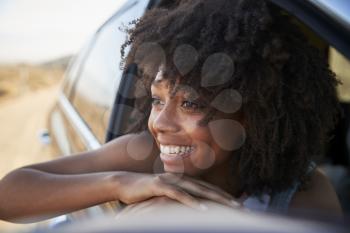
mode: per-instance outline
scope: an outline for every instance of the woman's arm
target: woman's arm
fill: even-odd
[[[331,217],[343,217],[342,211],[337,195],[328,178],[318,169],[316,169],[311,176],[310,185],[308,189],[304,191],[300,191],[295,194],[291,202],[291,210],[304,211],[311,213],[322,214]]]
[[[140,147],[150,148],[144,144],[150,141],[146,134],[133,134],[120,137],[109,143],[104,145],[100,149],[93,151],[85,152],[72,156],[63,157],[53,161],[28,166],[14,170],[6,176],[0,182],[0,219],[13,220],[27,217],[28,216],[37,216],[40,218],[46,218],[63,213],[69,212],[112,200],[115,198],[114,184],[118,175],[115,171],[120,171],[124,170],[142,172],[151,172],[153,166],[154,156],[156,148],[152,148],[148,151],[149,155],[145,160],[136,160],[128,155],[128,144],[133,140],[137,140]]]
[[[15,222],[32,222],[41,220],[91,206],[101,203],[113,200],[112,192],[112,184],[108,178],[111,174],[105,173],[78,174],[70,175],[55,174],[43,172],[34,169],[25,168],[14,171],[1,180],[0,187],[0,219]]]
[[[128,134],[117,138],[103,145],[99,149],[80,153],[72,156],[67,156],[51,161],[32,165],[24,167],[57,174],[77,174],[98,172],[105,171],[123,171],[144,172],[148,173],[152,172],[154,163],[159,153],[157,146],[153,142],[153,137],[148,133],[144,132],[139,134]],[[137,150],[133,149],[137,146]]]
[[[173,174],[152,174],[153,166],[158,150],[155,146],[145,145],[150,142],[145,134],[122,136],[105,145],[100,149],[62,158],[54,161],[33,165],[17,169],[5,176],[0,182],[0,219],[16,222],[33,222],[113,200],[119,200],[127,204],[140,202],[156,196],[166,196],[193,208],[203,208],[200,202],[194,196],[205,198],[233,207],[238,207],[231,196],[218,188],[200,181],[187,177],[178,177]],[[144,153],[151,153],[145,157]]]

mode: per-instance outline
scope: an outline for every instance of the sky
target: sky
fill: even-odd
[[[0,0],[0,63],[39,63],[47,61],[67,55],[76,53],[82,47],[84,43],[102,23],[106,21],[126,0]]]

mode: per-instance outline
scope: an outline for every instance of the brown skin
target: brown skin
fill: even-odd
[[[148,123],[148,128],[155,139],[158,147],[160,145],[191,146],[195,148],[191,155],[179,160],[169,162],[162,159],[165,171],[175,173],[183,173],[188,175],[197,177],[201,175],[214,179],[230,172],[227,162],[229,161],[232,155],[231,151],[225,151],[218,145],[211,133],[208,125],[204,126],[199,126],[199,122],[204,118],[205,112],[200,110],[197,103],[188,100],[188,94],[182,90],[178,91],[174,97],[171,96],[169,84],[166,80],[160,78],[152,85],[151,92],[154,99],[152,109]]]
[[[165,196],[196,209],[201,209],[200,203],[197,196],[234,207],[231,196],[213,185],[187,177],[182,177],[181,182],[173,182],[174,174],[152,174],[154,161],[159,151],[155,147],[146,160],[134,160],[127,154],[127,146],[130,140],[140,135],[125,135],[104,145],[100,149],[62,158],[52,161],[16,169],[3,178],[0,182],[0,219],[15,222],[33,222],[114,200],[119,200],[127,204],[139,202],[158,196]],[[141,148],[146,140],[139,138]]]
[[[161,72],[159,72],[155,82],[152,86],[151,92],[156,101],[153,107],[149,120],[149,128],[158,145],[164,143],[186,145],[186,142],[182,139],[187,137],[188,143],[201,141],[206,143],[214,153],[216,159],[214,164],[209,169],[200,169],[192,164],[203,164],[207,158],[203,155],[208,154],[207,147],[201,148],[202,144],[198,146],[198,153],[194,153],[192,158],[186,157],[183,161],[179,161],[178,164],[174,163],[168,165],[164,161],[164,170],[170,172],[182,172],[192,176],[196,176],[210,183],[215,184],[233,195],[237,194],[234,181],[238,179],[232,178],[228,161],[232,153],[221,149],[215,142],[207,126],[201,127],[198,126],[198,121],[204,117],[204,113],[194,107],[190,108],[186,98],[186,93],[182,93],[181,91],[171,98],[168,84],[161,76]],[[319,211],[336,216],[342,216],[340,204],[335,192],[327,177],[317,168],[312,175],[310,185],[307,190],[297,192],[293,198],[291,204],[291,210],[296,209],[300,210]],[[229,180],[222,178],[229,177]]]
[[[315,213],[322,214],[326,216],[343,217],[342,209],[339,202],[337,195],[334,190],[329,180],[326,176],[321,170],[317,168],[312,174],[309,188],[306,190],[300,191],[295,194],[291,201],[290,208],[291,211],[305,211],[311,213]]]
[[[169,99],[168,86],[163,83],[158,88],[153,87],[152,93],[160,97],[161,105],[153,105],[152,111],[149,122],[149,128],[156,141],[147,157],[138,159],[128,153],[128,144],[132,141],[137,141],[137,145],[142,151],[146,151],[149,146],[146,134],[131,134],[120,137],[104,145],[100,149],[75,155],[44,163],[24,167],[11,172],[0,181],[0,219],[17,222],[24,222],[35,221],[70,212],[113,200],[119,200],[127,204],[138,203],[154,197],[164,196],[196,209],[202,209],[200,198],[206,199],[235,208],[240,205],[231,197],[237,193],[235,182],[228,182],[236,177],[230,177],[228,162],[232,155],[228,151],[222,150],[212,137],[207,127],[199,127],[197,123],[202,118],[203,114],[193,110],[193,105],[186,103],[184,93]],[[318,210],[335,215],[341,215],[339,204],[333,189],[325,177],[316,171],[311,180],[311,184],[308,190],[297,193],[292,202],[291,208]],[[211,165],[202,167],[206,160],[207,147],[202,144],[196,144],[196,151],[178,164],[163,164],[166,172],[185,173],[178,175],[171,173],[153,174],[153,165],[160,152],[158,148],[159,144],[162,140],[171,144],[185,145],[200,141],[205,142],[215,154],[215,159]]]
[[[335,192],[327,177],[324,175],[320,169],[316,169],[313,174],[311,178],[310,188],[304,191],[300,191],[295,194],[290,204],[290,213],[296,212],[296,214],[301,214],[299,213],[307,214],[311,216],[315,215],[317,216],[321,216],[341,218],[343,215],[342,210]],[[127,207],[123,210],[121,214],[124,215],[142,212],[150,214],[150,212],[155,213],[157,212],[157,205],[160,206],[172,207],[176,206],[176,202],[166,197],[156,197],[141,203],[136,203]],[[208,208],[208,210],[220,208],[223,208],[223,206],[209,200],[202,200]]]
[[[130,158],[127,154],[125,149],[128,142],[134,135],[126,135],[108,143],[95,151],[87,152],[74,156],[65,157],[57,160],[21,168],[10,173],[0,181],[0,219],[16,222],[32,222],[113,200],[121,200],[128,204],[135,203],[157,196],[165,196],[189,206],[198,208],[198,200],[191,193],[201,194],[204,198],[228,205],[231,196],[220,190],[226,188],[221,186],[217,187],[206,183],[199,183],[192,178],[188,179],[181,188],[170,181],[170,185],[163,176],[146,174],[151,172],[156,150],[148,159],[141,162]],[[331,215],[341,215],[340,206],[334,191],[326,177],[317,171],[313,176],[309,189],[296,194],[291,203],[291,208],[319,210]],[[119,170],[129,170],[129,172],[110,172]],[[140,189],[140,185],[145,188]],[[189,190],[185,186],[190,186]]]

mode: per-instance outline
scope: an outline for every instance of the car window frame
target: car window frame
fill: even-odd
[[[77,86],[82,77],[82,74],[86,65],[86,63],[90,56],[93,50],[95,45],[98,40],[102,30],[109,24],[118,18],[126,12],[131,8],[136,5],[139,0],[133,0],[127,2],[109,18],[106,22],[101,25],[88,41],[82,52],[83,52],[82,57],[77,65],[77,70],[76,75],[71,79],[73,79],[68,91],[67,90],[60,95],[59,99],[60,105],[67,111],[65,111],[72,119],[74,125],[79,125],[79,134],[82,138],[86,144],[89,149],[95,149],[101,146],[100,142],[89,126],[89,125],[80,114],[78,108],[77,110],[72,101],[73,101],[76,95]],[[111,113],[110,118],[112,115],[113,109],[113,103],[111,106]],[[117,91],[120,87],[120,84],[117,89]],[[74,60],[72,65],[74,67]],[[149,2],[154,2],[153,0]]]
[[[133,87],[136,80],[137,66],[130,66],[127,70],[123,72],[118,90],[116,94],[111,113],[106,133],[106,143],[124,134],[122,130],[122,124],[124,123],[123,119],[125,118],[125,114],[127,111],[127,104],[131,101],[127,98],[125,98]],[[158,0],[150,0],[146,8],[146,11],[151,9],[156,6],[162,1]]]
[[[325,12],[325,8],[316,5],[317,1],[313,0],[268,0],[273,4],[279,7],[287,12],[291,15],[295,17],[307,26],[323,39],[330,45],[335,48],[346,57],[350,60],[350,30],[344,25],[344,21],[341,21],[338,17],[334,17],[333,14]],[[346,25],[349,27],[350,25]]]

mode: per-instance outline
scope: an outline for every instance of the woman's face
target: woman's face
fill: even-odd
[[[184,173],[191,176],[199,176],[218,169],[226,167],[234,149],[237,137],[233,136],[237,122],[232,120],[232,115],[227,119],[228,115],[222,115],[222,119],[209,122],[210,123],[200,127],[199,122],[206,116],[200,103],[193,99],[194,93],[187,88],[181,88],[172,96],[168,81],[163,78],[160,71],[151,86],[152,100],[152,108],[148,123],[149,130],[155,139],[160,151],[160,157],[163,163],[165,172],[180,173]]]

